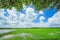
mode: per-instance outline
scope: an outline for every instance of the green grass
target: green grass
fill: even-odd
[[[3,34],[1,34],[0,35],[3,37],[2,35],[15,35],[14,37],[7,39],[2,39],[5,40],[60,40],[60,28],[37,28],[33,29],[35,28],[31,29],[33,28],[29,29],[27,28],[25,29],[18,29],[15,31]],[[17,36],[16,37],[17,34],[21,34],[22,33],[28,33],[33,35],[34,37],[35,38],[28,37],[24,38]]]

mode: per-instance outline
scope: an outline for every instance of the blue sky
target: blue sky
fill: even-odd
[[[5,9],[1,11],[0,9],[0,22],[1,24],[0,24],[0,27],[3,27],[1,25],[3,25],[5,27],[5,25],[7,25],[11,27],[11,26],[14,26],[18,24],[20,24],[18,26],[20,27],[21,25],[23,26],[24,25],[25,28],[27,26],[28,27],[27,25],[30,25],[30,27],[32,27],[32,25],[39,26],[41,21],[42,22],[43,21],[44,22],[43,24],[44,24],[43,26],[47,24],[47,21],[49,23],[49,21],[51,17],[52,19],[54,19],[53,16],[57,13],[57,8],[55,7],[52,9],[49,7],[47,9],[44,10],[40,10],[40,14],[39,11],[38,11],[33,6],[25,7],[25,8],[19,11],[17,11],[17,9],[13,7],[13,8],[11,8],[11,10],[8,9]],[[10,25],[10,24],[14,24],[14,25]],[[44,13],[42,14],[42,13]],[[12,20],[12,19],[14,19]],[[22,21],[22,20],[24,20]],[[37,24],[37,23],[39,23]],[[32,21],[31,21],[32,20]],[[24,22],[23,21],[24,21]],[[46,24],[45,23],[46,23]],[[9,25],[8,24],[9,24]],[[20,25],[20,26],[19,26]]]
[[[42,16],[43,16],[47,19],[43,20],[47,22],[48,18],[53,17],[51,16],[55,16],[53,15],[57,12],[57,8],[55,6],[52,10],[50,7],[48,8],[44,10],[43,9],[44,14],[39,14],[35,20],[32,21],[38,23],[39,21],[39,17]],[[9,15],[6,9],[3,11],[5,12],[4,15],[8,17]],[[25,11],[26,10],[21,10],[18,12],[25,14],[26,14]],[[38,11],[35,10],[35,12],[39,13],[38,12]],[[19,15],[18,13],[17,15]],[[32,6],[32,8],[33,8],[33,7]]]
[[[53,17],[51,16],[55,16],[53,15],[57,12],[57,8],[55,6],[52,10],[50,7],[48,8],[44,10],[43,9],[44,14],[39,14],[35,20],[32,21],[35,22],[39,22],[39,18],[40,16],[44,16],[46,19],[43,21],[46,22],[48,21],[48,18]]]

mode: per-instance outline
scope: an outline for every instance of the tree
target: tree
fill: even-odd
[[[9,8],[14,7],[18,9],[18,10],[21,9],[22,9],[22,5],[24,4],[28,6],[32,3],[33,7],[34,5],[36,9],[39,10],[49,7],[51,5],[52,5],[51,8],[54,8],[56,5],[58,9],[60,9],[59,5],[60,7],[60,0],[0,0],[0,8]]]

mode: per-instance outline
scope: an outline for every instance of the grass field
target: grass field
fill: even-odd
[[[15,30],[17,31],[8,32],[10,33],[0,34],[0,40],[60,40],[60,28],[37,28],[33,29],[35,28],[27,29],[29,28],[23,29],[24,28],[20,29]]]

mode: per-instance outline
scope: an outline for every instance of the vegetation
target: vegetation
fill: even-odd
[[[36,29],[29,29],[27,28],[27,29],[25,29],[23,28],[23,29],[19,29],[13,32],[9,32],[9,33],[2,34],[2,35],[0,34],[2,37],[7,35],[14,35],[12,38],[8,38],[8,39],[7,38],[4,38],[3,40],[40,40],[41,39],[41,40],[59,40],[60,39],[60,28],[40,28],[38,29],[37,27]],[[30,36],[32,35],[33,37]],[[19,35],[22,35],[22,36]],[[27,33],[27,34],[26,33]],[[22,35],[23,34],[23,35]],[[25,36],[24,36],[25,35]],[[22,37],[23,36],[23,37]],[[1,38],[1,37],[0,38]]]
[[[52,5],[51,8],[54,8],[52,7],[57,6],[58,9],[60,9],[59,5],[60,7],[60,0],[0,0],[0,8],[9,8],[14,7],[18,9],[18,10],[21,9],[22,9],[22,5],[24,4],[28,6],[32,3],[33,7],[34,5],[36,9],[39,10],[49,7],[51,5]]]

